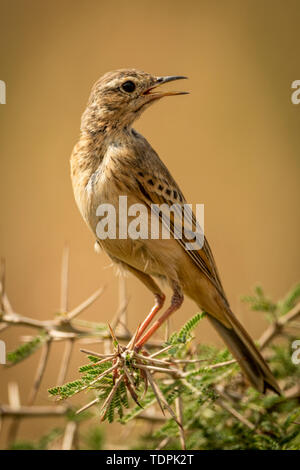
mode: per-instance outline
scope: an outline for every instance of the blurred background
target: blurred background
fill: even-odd
[[[279,299],[299,278],[299,188],[300,166],[299,121],[300,106],[291,103],[291,83],[300,78],[299,51],[300,2],[296,0],[225,0],[104,1],[100,0],[0,0],[0,79],[7,83],[7,105],[0,105],[0,252],[7,264],[7,292],[15,311],[41,319],[49,319],[59,308],[60,264],[65,241],[70,245],[70,307],[75,306],[100,286],[107,284],[106,291],[98,302],[83,315],[84,319],[105,322],[111,318],[118,306],[116,274],[105,254],[96,255],[93,248],[94,239],[80,216],[73,198],[69,172],[69,157],[79,134],[80,119],[92,85],[105,72],[120,68],[136,68],[158,75],[185,75],[190,78],[183,86],[192,93],[188,96],[163,100],[147,111],[135,126],[150,142],[171,171],[190,203],[205,203],[205,231],[214,253],[232,308],[254,338],[258,338],[266,326],[265,320],[241,303],[241,296],[250,293],[256,284],[261,284],[272,298]],[[23,363],[6,371],[0,365],[0,402],[7,402],[7,381],[19,381],[24,402],[29,392],[40,351]],[[151,308],[153,298],[137,280],[129,277],[127,287],[130,298],[129,325],[133,330]],[[54,385],[62,350],[59,344],[52,350],[47,373],[38,396],[37,404],[47,404],[47,388]],[[39,419],[21,423],[20,437],[39,437],[50,424]],[[172,329],[177,328],[196,312],[196,305],[187,300],[171,322]],[[19,344],[20,335],[34,332],[20,327],[1,335],[10,351]],[[198,334],[198,340],[220,344],[220,340],[205,320]],[[78,366],[84,362],[81,354],[75,350],[67,380],[76,379]],[[112,445],[116,445],[122,428],[117,423],[110,429],[119,430],[112,437]]]

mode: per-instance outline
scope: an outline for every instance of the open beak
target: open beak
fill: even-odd
[[[165,77],[158,77],[154,85],[153,85],[149,88],[143,92],[143,95],[151,95],[153,99],[157,99],[165,96],[169,96],[182,95],[189,94],[188,92],[178,91],[172,91],[164,92],[156,91],[157,87],[158,87],[166,83],[177,80],[186,79],[188,78],[184,76],[167,76]]]

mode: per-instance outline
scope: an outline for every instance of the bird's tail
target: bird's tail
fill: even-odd
[[[229,311],[229,316],[227,317],[231,325],[231,328],[226,327],[221,321],[210,315],[208,317],[210,321],[222,338],[230,351],[237,360],[249,381],[257,390],[263,393],[269,388],[280,395],[281,391],[272,373],[264,359],[251,338],[233,314]]]

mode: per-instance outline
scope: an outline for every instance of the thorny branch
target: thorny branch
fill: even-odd
[[[156,349],[150,355],[146,350],[139,353],[134,351],[135,336],[133,337],[127,326],[127,313],[128,301],[124,278],[120,279],[119,298],[119,308],[112,321],[112,327],[96,329],[92,323],[77,320],[78,316],[82,313],[102,295],[104,287],[100,288],[78,306],[68,312],[69,270],[69,247],[65,246],[62,259],[61,278],[60,312],[54,319],[43,321],[21,315],[13,310],[5,291],[5,262],[1,259],[0,274],[0,331],[18,325],[34,328],[47,334],[33,384],[26,405],[21,404],[17,384],[9,384],[9,405],[0,404],[0,432],[3,418],[13,418],[8,434],[10,443],[15,441],[21,418],[64,416],[71,410],[71,405],[38,406],[34,404],[44,376],[49,358],[52,343],[56,341],[65,341],[65,347],[56,383],[61,386],[66,379],[75,342],[83,344],[94,343],[102,343],[106,346],[105,355],[84,349],[81,351],[99,358],[99,363],[115,360],[114,365],[95,379],[94,384],[112,371],[117,374],[115,384],[102,405],[101,414],[103,418],[119,386],[123,381],[134,401],[139,404],[138,397],[135,391],[135,380],[127,365],[129,350],[135,369],[140,370],[145,383],[145,393],[149,384],[163,413],[159,415],[151,408],[140,413],[136,418],[149,421],[149,423],[165,421],[164,408],[168,411],[178,425],[181,448],[186,449],[185,436],[185,427],[183,421],[181,396],[175,398],[176,414],[168,403],[155,380],[154,374],[167,374],[171,381],[179,379],[198,396],[200,392],[186,379],[190,373],[185,371],[185,365],[205,361],[197,359],[158,359],[157,356],[168,350],[171,346],[163,347],[164,341],[154,341],[147,343],[147,347]],[[300,314],[300,302],[290,312],[276,320],[262,335],[259,341],[261,351],[277,336],[284,334],[286,327],[293,324]],[[217,387],[220,397],[216,400],[217,404],[255,433],[255,426],[242,415],[228,402],[228,397],[218,384]],[[62,449],[76,448],[79,423],[71,421],[67,424],[62,442]],[[234,364],[235,360],[203,366],[210,370]],[[286,397],[300,396],[299,386],[295,386],[286,392]],[[76,412],[81,413],[99,402],[97,397]],[[159,444],[158,449],[164,448],[170,442],[168,437]],[[107,353],[109,344],[115,344],[114,352]],[[120,345],[119,341],[130,341],[126,349]],[[123,373],[118,373],[122,367]]]
[[[300,302],[286,314],[278,319],[276,319],[262,335],[258,342],[262,351],[276,336],[283,334],[285,328],[300,316]]]

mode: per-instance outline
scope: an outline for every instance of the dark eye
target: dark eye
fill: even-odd
[[[122,84],[122,88],[125,92],[130,93],[132,93],[135,89],[136,87],[134,82],[130,81],[127,81]]]

